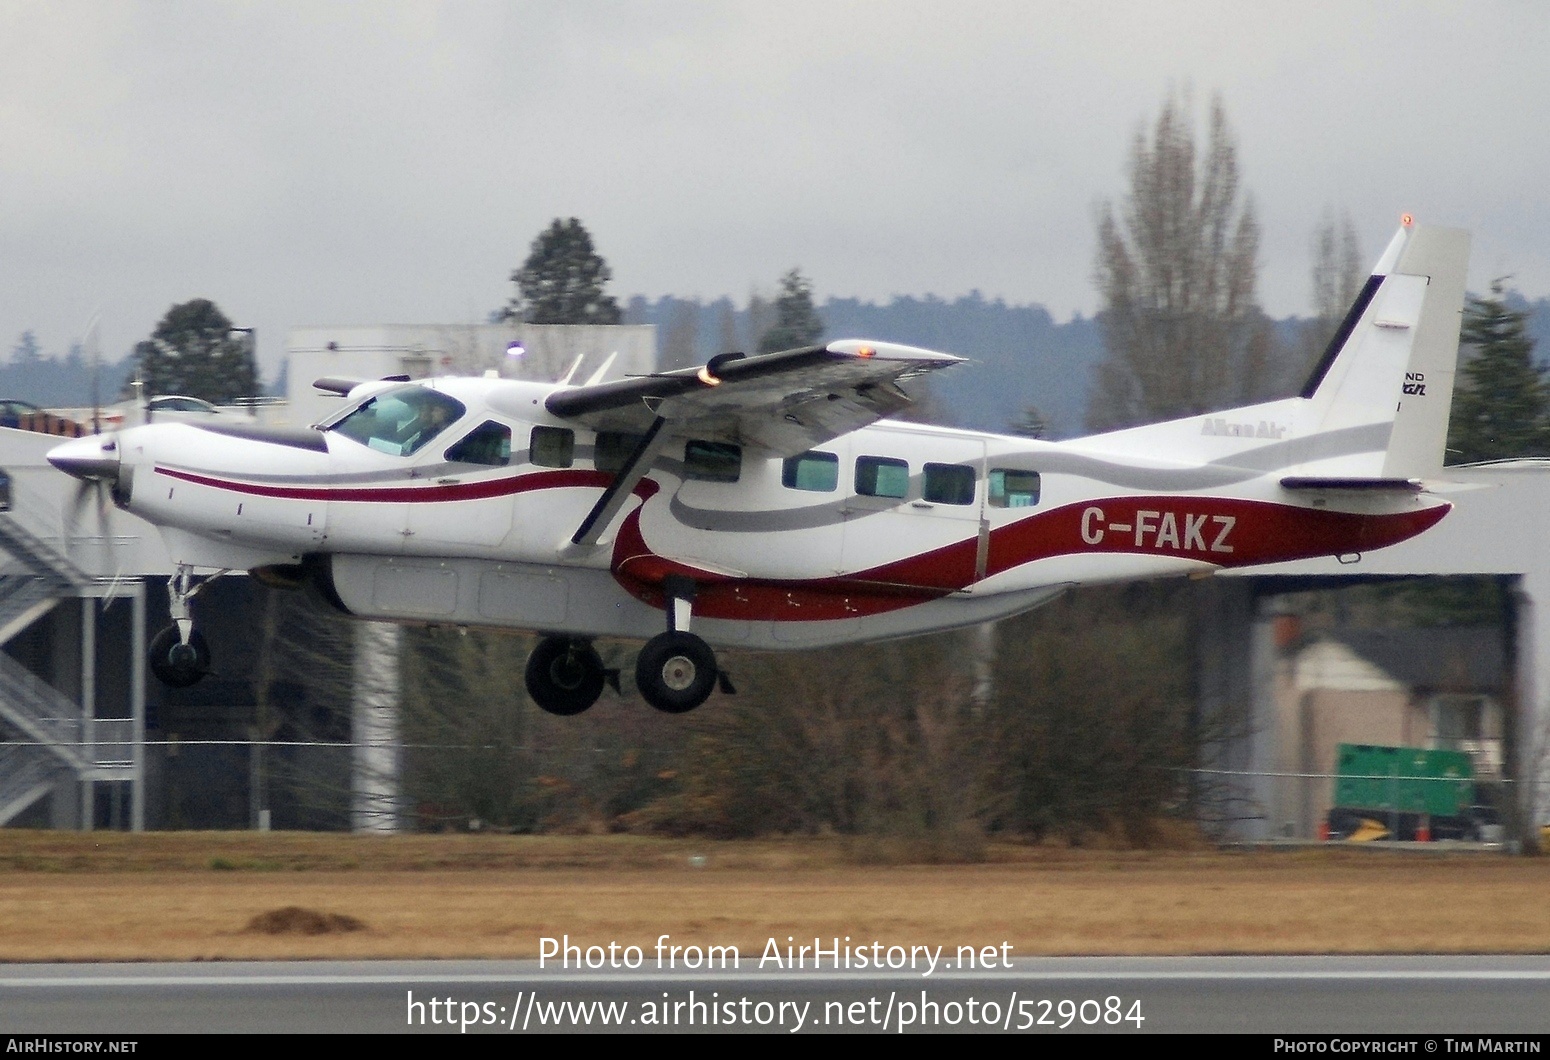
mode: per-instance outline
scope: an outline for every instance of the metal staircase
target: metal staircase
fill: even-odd
[[[27,526],[46,505],[29,505],[0,512],[0,550],[15,562],[0,568],[0,647],[7,643],[69,599],[79,599],[83,614],[79,700],[66,695],[0,649],[0,827],[7,824],[44,797],[78,784],[79,826],[92,827],[94,781],[130,782],[132,828],[142,829],[143,680],[138,663],[142,645],[136,643],[132,719],[99,719],[94,717],[95,679],[95,628],[101,601],[118,595],[135,599],[135,641],[143,641],[143,587],[138,580],[94,577]]]

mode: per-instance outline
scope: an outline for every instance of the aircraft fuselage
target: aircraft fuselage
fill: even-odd
[[[1066,585],[1192,574],[1316,555],[1359,553],[1418,534],[1442,517],[1448,505],[1431,497],[1293,492],[1281,486],[1295,398],[1260,422],[1229,431],[1220,415],[1178,422],[1185,461],[1133,455],[1119,434],[1063,444],[883,420],[786,460],[751,447],[688,440],[667,447],[593,546],[569,541],[614,477],[619,452],[632,442],[576,427],[543,411],[552,384],[451,378],[422,384],[456,399],[466,412],[411,455],[383,451],[337,430],[221,433],[185,423],[146,425],[119,433],[120,499],[127,509],[164,528],[174,555],[197,566],[240,569],[307,564],[341,606],[364,618],[513,627],[585,635],[648,637],[660,627],[668,578],[693,584],[695,631],[713,644],[777,648],[873,639],[971,623],[1022,610]]]

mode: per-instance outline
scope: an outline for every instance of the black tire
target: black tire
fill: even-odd
[[[530,654],[525,673],[525,682],[530,697],[544,711],[559,716],[572,716],[582,713],[594,704],[602,693],[605,677],[602,659],[589,643],[560,637],[547,637]]]
[[[718,670],[713,651],[702,639],[690,633],[671,631],[652,638],[642,649],[637,659],[636,672],[637,685],[643,697],[656,709],[673,714],[685,713],[701,705],[709,696],[715,685]]]
[[[192,630],[186,647],[181,642],[178,628],[175,624],[165,628],[153,639],[149,652],[149,664],[153,673],[160,682],[172,688],[185,688],[194,685],[209,673],[211,654],[205,638],[196,630]]]

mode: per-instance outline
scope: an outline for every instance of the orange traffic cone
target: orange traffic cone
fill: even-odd
[[[1415,837],[1417,842],[1431,842],[1431,833],[1429,823],[1429,817],[1423,815],[1417,828]]]
[[[1331,835],[1330,827],[1327,819],[1320,821],[1318,832],[1318,837],[1321,842],[1326,842],[1330,841]]]

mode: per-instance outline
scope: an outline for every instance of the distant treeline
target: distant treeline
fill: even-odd
[[[949,301],[933,296],[897,296],[886,304],[831,298],[818,307],[829,338],[861,337],[921,346],[967,357],[972,363],[933,375],[930,389],[935,417],[958,426],[1002,432],[1021,420],[1026,409],[1037,405],[1054,436],[1078,433],[1084,418],[1089,377],[1103,350],[1096,321],[1080,317],[1061,325],[1040,305],[1012,305],[974,293]],[[748,351],[755,349],[762,326],[759,305],[737,307],[728,297],[705,303],[666,296],[653,301],[638,296],[627,302],[625,322],[657,324],[660,348],[671,367],[684,358],[672,339],[692,336],[696,362],[730,348]]]
[[[918,345],[966,356],[972,363],[933,375],[930,394],[934,417],[953,426],[1004,432],[1023,422],[1029,408],[1037,408],[1052,438],[1082,434],[1093,370],[1104,354],[1098,320],[1079,316],[1062,325],[1040,305],[1014,305],[973,292],[950,301],[933,296],[897,296],[885,304],[830,298],[819,307],[828,338],[861,337]],[[659,343],[667,367],[700,362],[727,348],[754,350],[767,307],[734,304],[728,297],[706,303],[666,296],[653,300],[638,296],[628,300],[624,322],[657,325]],[[86,359],[75,353],[64,358],[37,356],[0,362],[0,399],[21,399],[44,407],[87,406],[92,400],[92,372]],[[1529,329],[1541,362],[1550,361],[1550,297],[1531,301],[1509,292],[1509,307],[1530,312]],[[119,400],[133,369],[132,357],[100,365],[97,392],[103,404]],[[1291,318],[1271,322],[1281,350],[1295,351],[1304,320]],[[1293,365],[1289,377],[1301,374]]]
[[[1047,426],[1047,436],[1057,438],[1082,434],[1094,368],[1104,355],[1099,320],[1080,316],[1058,324],[1041,305],[1014,305],[974,293],[949,301],[933,296],[897,296],[885,304],[832,298],[819,305],[828,338],[864,337],[923,346],[968,357],[972,363],[931,376],[932,413],[942,422],[973,429],[1007,432],[1023,422],[1029,408],[1036,408]],[[737,307],[728,297],[706,303],[667,296],[654,300],[638,296],[628,301],[625,322],[657,324],[664,357],[673,356],[672,338],[692,336],[696,363],[729,347],[745,350],[756,348],[759,305]],[[1542,362],[1550,358],[1550,297],[1531,302],[1515,294],[1508,297],[1512,307],[1531,311],[1530,329]],[[1269,321],[1277,346],[1287,358],[1304,356],[1302,337],[1307,324],[1303,317]],[[1300,383],[1306,367],[1286,364],[1284,377]]]
[[[21,400],[43,407],[83,407],[92,403],[92,370],[86,359],[75,354],[62,359],[39,357],[0,363],[0,399]],[[132,369],[131,357],[126,356],[121,362],[102,362],[98,375],[98,400],[104,404],[117,402]]]

